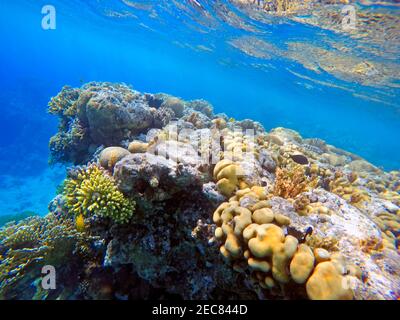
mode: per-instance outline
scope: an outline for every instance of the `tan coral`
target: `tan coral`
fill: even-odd
[[[230,254],[233,258],[239,257],[241,253],[241,247],[237,236],[232,233],[229,233],[226,240],[225,245],[224,245],[226,249]]]
[[[239,185],[239,178],[244,175],[243,171],[240,166],[236,164],[229,160],[224,159],[218,162],[215,167],[213,172],[214,178],[217,182],[217,187],[220,192],[224,195],[228,197],[232,195]]]
[[[249,267],[256,271],[261,271],[266,273],[270,271],[271,270],[271,266],[267,261],[259,260],[258,260],[254,258],[250,258],[249,257],[248,262]]]
[[[253,212],[252,217],[253,221],[258,224],[267,224],[273,222],[274,218],[274,214],[272,210],[268,208],[260,208],[262,209],[258,209]]]
[[[282,197],[286,199],[294,198],[301,193],[316,187],[318,183],[318,179],[306,177],[305,170],[302,165],[296,165],[292,170],[278,168],[276,171],[276,179],[274,189],[274,195]]]
[[[149,144],[144,142],[135,140],[136,141],[133,141],[129,144],[128,149],[131,153],[146,153],[149,146]]]
[[[127,150],[121,147],[108,147],[103,150],[100,154],[99,162],[102,167],[109,170],[112,170],[117,162],[126,156],[130,154],[131,153]]]
[[[320,248],[315,248],[313,254],[314,252],[314,256],[317,263],[327,261],[331,260],[330,259],[330,253],[326,249]]]
[[[220,130],[225,129],[227,124],[225,119],[221,118],[215,118],[217,119],[213,119],[212,122],[216,128]]]
[[[248,244],[250,251],[255,257],[259,258],[263,258],[268,256],[272,256],[274,249],[276,250],[284,243],[285,236],[281,228],[273,224],[264,224],[258,226],[255,230],[255,237],[249,240]]]
[[[357,176],[351,173],[348,176],[343,173],[338,171],[336,172],[332,181],[330,181],[329,186],[330,191],[338,195],[348,202],[355,206],[362,208],[364,202],[370,201],[370,197],[367,191],[363,190],[356,186]]]
[[[291,222],[290,218],[282,214],[278,213],[274,213],[274,219],[277,224],[281,226],[289,225]]]
[[[225,196],[228,196],[232,194],[235,190],[237,186],[228,179],[226,178],[222,178],[224,179],[219,180],[216,185],[218,190]]]
[[[269,202],[270,201],[265,200],[261,200],[263,201],[260,201],[255,204],[251,207],[251,211],[253,211],[253,212],[259,209],[266,208],[271,208],[271,206]]]
[[[312,251],[308,246],[304,244],[300,244],[297,251],[292,260],[290,264],[290,272],[291,276],[296,283],[301,284],[305,283],[314,268],[314,264],[315,260],[314,255]]]
[[[272,271],[273,278],[281,283],[288,283],[290,280],[290,275],[288,271],[288,267],[291,259],[295,253],[298,245],[298,241],[295,237],[288,235],[285,239],[284,243],[278,244],[274,249],[273,257],[272,258],[272,262],[273,266]]]
[[[340,273],[332,262],[328,261],[326,262],[322,262],[317,265],[313,273],[306,283],[306,287],[307,293],[309,298],[313,300],[351,300],[353,297],[353,293],[351,289],[346,284],[346,278]]]

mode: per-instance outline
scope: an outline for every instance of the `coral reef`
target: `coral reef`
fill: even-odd
[[[238,121],[223,114],[214,114],[212,106],[204,100],[187,101],[164,94],[142,94],[123,84],[89,83],[78,89],[65,87],[49,104],[49,112],[60,118],[59,132],[50,140],[52,162],[71,162],[78,166],[69,168],[64,187],[50,204],[48,216],[36,217],[5,225],[0,231],[0,297],[8,299],[124,299],[180,297],[186,299],[396,299],[400,293],[400,202],[399,171],[385,172],[357,156],[335,147],[320,139],[303,139],[295,130],[276,128],[267,132],[260,123],[247,119]],[[47,263],[57,268],[59,285],[56,291],[45,292],[39,288],[40,270]]]

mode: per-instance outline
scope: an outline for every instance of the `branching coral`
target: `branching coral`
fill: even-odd
[[[78,119],[74,119],[61,125],[65,128],[59,132],[50,139],[49,146],[51,154],[50,162],[55,163],[61,161],[79,161],[86,156],[87,149],[90,143],[87,133],[87,130],[81,123]]]
[[[68,86],[65,86],[60,93],[56,96],[52,98],[48,105],[48,112],[55,115],[61,115],[72,116],[76,113],[75,104],[79,97],[80,91],[79,89],[72,88]]]
[[[128,222],[134,212],[135,202],[125,197],[118,189],[112,177],[96,165],[92,164],[86,168],[81,168],[75,173],[75,177],[72,177],[66,180],[64,190],[64,195],[66,199],[66,207],[75,215],[80,215],[87,216],[95,214],[101,217],[109,218],[118,223],[124,223]]]
[[[25,289],[32,290],[31,282],[35,280],[40,274],[41,267],[47,264],[58,266],[66,262],[73,254],[74,249],[85,241],[89,240],[90,237],[84,236],[76,230],[75,226],[72,220],[67,219],[61,220],[52,215],[44,217],[33,217],[23,220],[18,223],[10,223],[0,230],[0,257],[0,298],[14,298],[21,293],[17,290]]]
[[[277,168],[276,173],[276,179],[274,189],[274,195],[282,197],[287,199],[294,198],[301,193],[316,187],[319,181],[315,178],[310,178],[306,176],[304,167],[300,165],[296,165],[293,170]]]

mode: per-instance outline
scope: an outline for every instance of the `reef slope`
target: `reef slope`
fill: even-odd
[[[320,139],[304,139],[294,130],[277,128],[267,132],[260,123],[247,119],[238,122],[224,114],[215,114],[211,105],[203,100],[186,101],[166,94],[141,94],[125,84],[89,83],[80,88],[65,87],[49,104],[49,112],[59,117],[59,131],[50,139],[51,163],[62,162],[72,164],[58,196],[50,203],[48,215],[9,223],[0,230],[0,299],[141,299],[145,298],[224,299],[230,298],[245,299],[397,299],[400,294],[400,216],[399,171],[385,172],[357,156],[328,144]],[[57,273],[57,287],[53,290],[42,290],[40,269],[46,265],[53,265]]]

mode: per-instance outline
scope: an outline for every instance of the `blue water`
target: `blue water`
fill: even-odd
[[[327,86],[297,76],[288,70],[311,77],[313,73],[299,64],[282,60],[270,61],[261,68],[253,67],[266,62],[246,55],[226,43],[230,38],[251,33],[222,23],[212,26],[209,32],[197,32],[205,26],[198,26],[183,14],[163,16],[162,21],[149,17],[148,12],[137,10],[135,19],[120,19],[104,16],[105,1],[56,1],[0,0],[0,29],[1,39],[0,62],[0,105],[2,109],[0,140],[0,215],[18,212],[22,210],[34,210],[42,214],[46,213],[47,204],[54,195],[56,185],[62,181],[64,168],[48,169],[48,140],[57,130],[57,120],[46,113],[47,103],[64,85],[79,86],[88,81],[127,82],[141,92],[165,92],[187,99],[203,98],[211,102],[217,112],[224,112],[237,119],[252,118],[261,122],[268,129],[279,126],[289,127],[298,131],[305,137],[319,137],[336,146],[358,154],[376,165],[388,170],[400,169],[400,108],[399,89],[371,88],[323,75],[318,79],[333,82],[342,88]],[[322,32],[316,28],[293,23],[270,26],[248,22],[262,31],[278,45],[290,37],[297,39],[313,39]],[[42,5],[53,4],[57,10],[57,29],[44,31],[41,27]],[[106,8],[132,12],[132,8],[126,6],[120,1],[109,1]],[[357,97],[354,93],[374,97],[382,92],[377,101]],[[196,45],[203,45],[213,50],[193,50]],[[179,1],[187,7],[190,1]],[[155,1],[135,1],[145,3]]]

